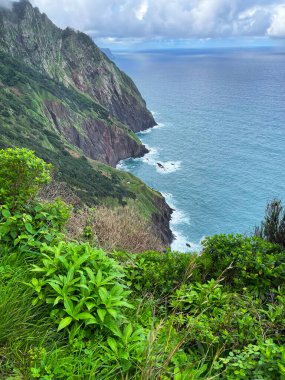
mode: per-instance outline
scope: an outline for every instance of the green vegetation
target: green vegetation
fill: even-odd
[[[0,160],[1,164],[0,171],[0,179],[1,185],[0,200],[1,204],[5,204],[15,209],[19,204],[28,203],[29,199],[35,195],[44,184],[50,182],[51,165],[47,164],[39,158],[35,157],[33,153],[26,149],[10,149],[4,150],[0,150]]]
[[[221,235],[205,239],[201,255],[190,254],[146,252],[141,254],[122,252],[106,252],[88,243],[66,242],[64,226],[69,214],[69,208],[60,200],[52,204],[42,204],[37,201],[36,194],[40,184],[48,180],[50,167],[27,150],[0,151],[1,169],[3,160],[20,168],[21,180],[7,170],[1,170],[0,182],[2,201],[0,218],[0,379],[125,379],[172,379],[177,380],[200,379],[285,379],[285,252],[282,246],[257,237],[231,236]],[[11,189],[17,189],[16,193],[8,192],[6,184],[9,179]]]

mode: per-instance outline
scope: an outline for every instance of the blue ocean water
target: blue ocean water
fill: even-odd
[[[129,159],[119,166],[131,172],[165,195],[168,202],[175,210],[171,224],[176,237],[172,248],[183,251],[187,250],[186,243],[190,243],[195,250],[203,237],[219,233],[243,233],[250,234],[263,217],[266,203],[275,197],[285,199],[285,54],[270,50],[231,50],[217,51],[206,51],[148,52],[124,53],[116,54],[116,64],[133,78],[159,125],[153,129],[139,134],[140,139],[150,148],[150,153],[142,159]]]

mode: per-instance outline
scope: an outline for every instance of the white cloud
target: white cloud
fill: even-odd
[[[159,37],[168,39],[175,38],[203,38],[241,36],[264,36],[281,37],[285,36],[285,0],[107,0],[52,0],[32,0],[33,4],[38,6],[44,12],[57,24],[62,27],[69,26],[85,31],[91,31],[96,38],[137,38],[154,39]]]
[[[142,21],[144,18],[149,8],[149,5],[147,1],[143,1],[140,5],[136,12],[136,16],[138,20]]]
[[[270,26],[267,31],[269,36],[274,37],[284,38],[285,36],[285,5],[280,5],[275,8],[273,14],[272,18],[272,22]]]

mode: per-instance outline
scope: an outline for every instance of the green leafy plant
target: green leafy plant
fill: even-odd
[[[62,230],[69,216],[70,209],[65,203],[58,199],[54,202],[49,204],[40,203],[36,204],[31,203],[25,207],[21,211],[14,211],[6,205],[0,207],[0,243],[5,245],[12,250],[18,249],[20,252],[25,251],[33,251],[39,248],[43,242],[50,244],[63,237],[60,233]]]
[[[87,244],[80,245],[73,243],[60,242],[57,246],[50,247],[43,243],[41,250],[41,265],[34,265],[32,271],[38,275],[31,280],[29,286],[33,288],[37,295],[35,302],[45,302],[51,306],[51,317],[58,325],[58,331],[68,328],[72,340],[84,326],[85,336],[90,336],[95,329],[106,330],[120,336],[120,327],[125,319],[123,312],[124,308],[132,308],[131,304],[126,301],[130,292],[126,290],[122,282],[123,272],[119,265],[105,255],[104,251],[93,249]]]
[[[250,344],[246,346],[241,350],[236,350],[232,352],[225,358],[221,358],[214,364],[214,368],[221,373],[220,379],[236,380],[245,379],[262,379],[267,380],[276,379],[285,380],[285,346],[277,346],[272,340],[268,340],[257,345]]]
[[[167,252],[163,253],[155,252],[148,252],[138,255],[133,255],[119,252],[113,256],[116,257],[123,263],[125,269],[127,282],[129,286],[132,286],[134,290],[141,292],[151,292],[158,298],[170,293],[180,286],[180,284],[188,280],[192,276],[194,267],[195,256],[190,254],[182,254],[174,252]]]

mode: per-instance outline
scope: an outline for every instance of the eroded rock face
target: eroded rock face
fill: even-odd
[[[125,74],[119,70],[116,66],[95,44],[90,37],[83,33],[75,31],[69,28],[62,30],[54,25],[45,14],[41,14],[38,8],[34,8],[27,0],[13,3],[12,10],[0,9],[0,50],[4,50],[16,58],[20,58],[30,65],[38,68],[54,79],[60,81],[66,85],[75,87],[80,91],[89,95],[108,110],[112,116],[128,126],[132,130],[136,132],[155,126],[155,122],[151,113],[147,110],[146,105],[133,81]]]
[[[171,216],[173,212],[173,210],[166,202],[163,196],[159,197],[156,197],[155,201],[156,207],[158,211],[152,215],[152,220],[153,224],[157,229],[157,233],[159,236],[164,245],[169,246],[172,242],[174,238],[173,234],[170,228],[170,224],[169,221],[171,220]]]
[[[113,121],[112,127],[102,120],[96,119],[93,117],[81,117],[62,104],[56,101],[45,101],[45,115],[50,118],[58,132],[65,137],[68,142],[77,147],[88,157],[110,165],[115,166],[119,161],[130,157],[140,157],[149,151],[144,146],[135,140],[132,134],[128,134],[128,131],[121,126],[117,126]]]

